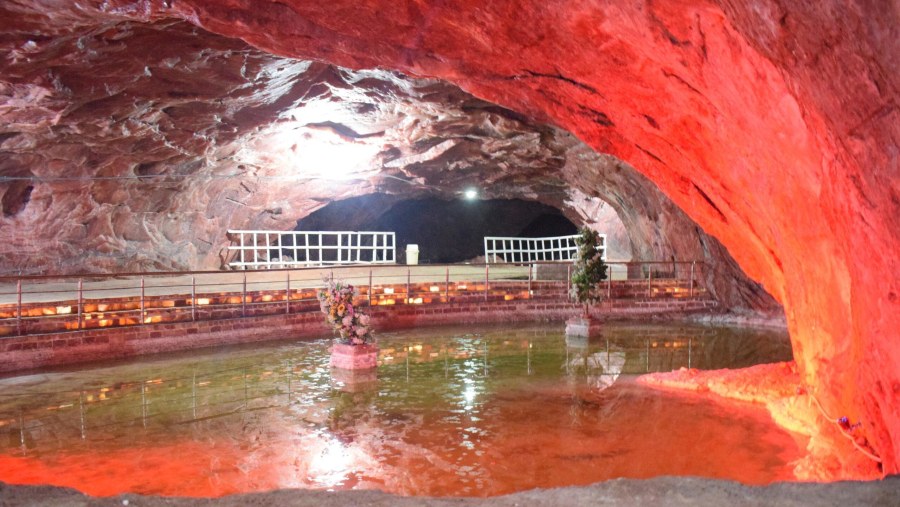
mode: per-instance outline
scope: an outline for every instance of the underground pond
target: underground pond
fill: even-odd
[[[209,497],[282,488],[377,489],[404,495],[451,496],[492,496],[530,489],[587,484],[615,478],[646,478],[664,475],[699,476],[759,484],[792,479],[790,463],[802,455],[804,439],[778,428],[763,409],[750,405],[654,390],[633,382],[638,374],[683,368],[734,368],[791,359],[790,345],[784,332],[741,330],[684,325],[607,324],[600,338],[567,340],[558,324],[421,328],[378,335],[379,367],[368,373],[344,373],[328,368],[330,339],[286,342],[157,356],[2,378],[0,384],[0,480],[10,483],[67,486],[98,497],[128,492],[152,495]]]

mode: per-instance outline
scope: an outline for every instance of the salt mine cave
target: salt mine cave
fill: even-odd
[[[8,375],[103,357],[55,358],[40,348],[40,333],[22,337],[21,280],[31,277],[227,271],[236,230],[297,231],[396,230],[400,248],[419,242],[422,264],[477,262],[482,236],[507,236],[538,227],[536,220],[588,227],[606,233],[609,259],[642,262],[690,260],[708,267],[697,277],[717,311],[707,319],[786,328],[794,360],[735,369],[681,369],[639,377],[637,383],[677,393],[761,406],[777,427],[803,436],[802,452],[785,480],[818,482],[864,480],[876,493],[841,482],[817,485],[829,501],[860,504],[898,501],[893,475],[900,473],[900,107],[900,3],[888,0],[431,1],[6,0],[0,6],[0,285],[20,308],[0,321],[0,352]],[[3,485],[0,497],[27,505],[74,493]],[[0,460],[0,482],[44,485],[43,475],[20,479],[21,462]],[[305,501],[345,503],[371,501],[362,497],[321,497],[309,491]],[[574,503],[563,497],[519,497],[523,502]],[[451,274],[447,267],[446,284],[430,288],[450,299]],[[66,481],[52,483],[102,495],[134,491],[91,491]],[[636,495],[642,486],[624,484],[616,495]],[[83,327],[79,294],[77,332],[94,339]],[[477,189],[476,204],[463,200],[467,189]],[[776,490],[802,501],[804,490]],[[28,362],[16,363],[15,351],[29,353]],[[141,322],[146,314],[141,277]],[[188,291],[193,319],[197,298]]]

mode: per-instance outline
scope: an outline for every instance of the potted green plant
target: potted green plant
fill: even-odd
[[[582,315],[567,321],[566,335],[591,336],[599,332],[599,321],[590,315],[590,306],[602,301],[602,292],[600,283],[607,278],[607,266],[603,259],[599,247],[599,233],[587,227],[582,227],[579,232],[579,237],[575,239],[578,249],[571,277],[570,297],[582,305]]]
[[[328,277],[324,280],[326,287],[318,292],[317,296],[320,304],[320,309],[326,316],[326,321],[341,338],[332,346],[330,363],[332,367],[350,370],[376,368],[378,348],[370,342],[372,335],[369,316],[356,307],[352,301],[357,292],[354,286]]]

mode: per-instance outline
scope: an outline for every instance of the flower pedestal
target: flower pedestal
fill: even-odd
[[[344,392],[350,393],[369,392],[378,388],[377,368],[371,368],[354,370],[339,368],[332,368],[331,375],[332,385],[337,389]]]
[[[378,350],[377,346],[370,344],[353,345],[340,343],[332,345],[330,363],[330,367],[346,370],[363,370],[376,368],[377,364]]]
[[[566,328],[565,333],[567,336],[590,337],[600,336],[602,328],[600,320],[589,316],[587,317],[578,317],[572,318],[566,321]]]

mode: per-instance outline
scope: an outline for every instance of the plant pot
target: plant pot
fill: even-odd
[[[602,330],[601,321],[598,319],[591,317],[575,317],[566,321],[566,327],[565,334],[568,336],[593,337],[600,336]]]
[[[372,369],[377,367],[378,347],[372,344],[354,345],[337,343],[332,346],[331,352],[330,367],[348,370],[357,370]]]

